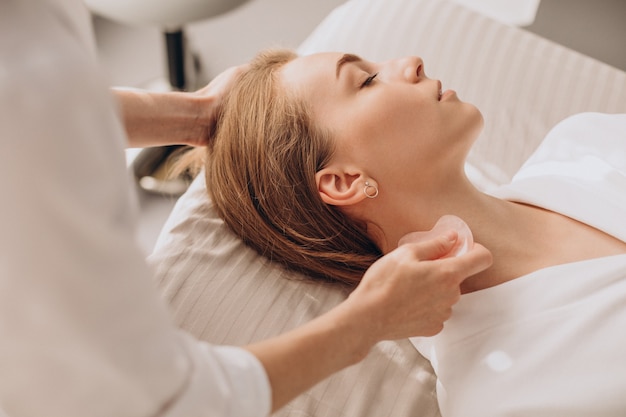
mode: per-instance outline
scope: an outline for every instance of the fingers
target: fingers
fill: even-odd
[[[218,74],[209,84],[196,92],[197,95],[208,96],[214,97],[216,106],[220,104],[231,89],[239,77],[249,68],[249,64],[242,64],[242,65],[231,67]]]
[[[443,327],[443,323],[452,315],[452,307],[461,297],[461,283],[467,278],[489,267],[492,262],[491,253],[480,244],[476,244],[466,254],[451,258],[439,259],[442,253],[447,253],[457,239],[457,234],[453,232],[427,241],[415,243],[406,243],[376,262],[366,273],[361,283],[349,298],[360,308],[366,308],[362,315],[367,315],[378,340],[399,338],[413,336],[427,336],[437,334]]]
[[[458,239],[458,235],[456,231],[451,230],[436,238],[425,240],[416,238],[419,232],[414,233],[410,233],[401,238],[399,242],[399,246],[407,245],[419,260],[432,260],[440,258],[449,253]],[[416,240],[412,239],[415,235]]]
[[[443,264],[447,264],[446,269],[457,279],[458,285],[466,279],[471,276],[483,271],[491,266],[493,262],[493,258],[491,252],[483,246],[477,243],[475,243],[472,249],[470,249],[468,253],[457,257],[438,260]]]
[[[493,261],[491,253],[482,245],[475,243],[472,248],[466,254],[446,259],[440,259],[448,254],[455,244],[458,238],[458,232],[451,230],[433,239],[423,240],[423,238],[412,238],[418,233],[410,233],[401,238],[399,242],[399,248],[404,247],[412,252],[417,259],[422,261],[429,260],[439,260],[446,265],[446,269],[451,273],[459,276],[459,283],[468,277],[484,270],[491,266]]]
[[[218,117],[226,98],[229,94],[242,74],[249,68],[249,63],[237,66],[231,67],[225,70],[214,78],[209,84],[193,93],[191,93],[202,100],[201,110],[198,118],[198,122],[203,128],[202,135],[193,143],[189,143],[195,146],[205,146],[209,144],[216,127]]]

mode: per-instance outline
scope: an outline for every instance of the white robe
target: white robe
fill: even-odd
[[[82,0],[0,0],[0,223],[0,416],[122,417],[139,416],[269,416],[272,390],[263,366],[255,356],[239,347],[215,346],[195,340],[175,327],[167,308],[154,289],[152,275],[134,237],[135,218],[123,150],[126,140],[118,111],[101,71],[97,68],[89,14]]]
[[[431,360],[438,378],[437,391],[442,417],[567,416],[626,416],[626,254],[549,267],[491,288],[463,295],[441,333],[435,337],[411,339],[419,351]],[[493,192],[497,197],[532,204],[564,214],[626,241],[626,116],[586,113],[564,120],[552,130],[543,143],[509,184]]]

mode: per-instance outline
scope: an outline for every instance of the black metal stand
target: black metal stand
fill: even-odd
[[[169,81],[173,89],[181,91],[186,90],[185,53],[185,42],[184,33],[182,29],[176,31],[164,33],[165,37],[167,57]]]
[[[172,145],[146,148],[141,151],[133,163],[133,169],[140,188],[148,192],[164,195],[180,196],[187,188],[191,180],[187,172],[176,178],[163,178],[164,165],[168,163],[168,159],[175,153],[181,153],[187,151],[183,148],[192,148],[184,145]],[[200,70],[200,62],[195,56],[191,56],[192,69],[194,72],[187,73],[186,41],[184,32],[182,28],[178,30],[164,32],[166,48],[168,77],[171,89],[175,91],[187,91],[195,81],[194,74]],[[190,73],[192,77],[187,77]]]

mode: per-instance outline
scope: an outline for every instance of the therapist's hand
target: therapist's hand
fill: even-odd
[[[452,305],[460,298],[460,283],[466,278],[487,268],[492,262],[491,253],[477,243],[467,254],[452,258],[436,259],[450,252],[457,239],[456,232],[451,234],[418,243],[406,243],[382,258],[370,267],[357,287],[344,302],[308,323],[283,335],[245,347],[258,358],[264,366],[272,387],[272,409],[276,410],[309,387],[333,373],[364,359],[374,345],[379,341],[433,335],[442,329],[444,321],[450,317]]]
[[[212,136],[220,109],[225,99],[235,83],[238,77],[248,68],[249,64],[245,64],[232,67],[224,71],[212,80],[208,85],[193,94],[203,100],[205,104],[199,108],[198,123],[203,127],[198,137],[189,141],[188,145],[197,146],[204,146],[208,144]]]
[[[133,89],[114,88],[113,92],[120,105],[124,125],[128,139],[128,147],[144,147],[174,145],[179,144],[183,145],[204,146],[210,141],[222,103],[235,83],[238,75],[246,69],[247,64],[229,68],[216,77],[206,86],[195,92],[157,92]]]
[[[346,303],[350,303],[355,310],[361,310],[365,332],[371,335],[374,343],[381,340],[397,339],[415,336],[432,336],[441,331],[445,322],[451,315],[452,307],[460,298],[460,284],[468,277],[482,271],[491,265],[492,259],[490,252],[478,243],[465,255],[452,258],[437,259],[448,253],[458,237],[454,231],[426,242],[404,244],[379,260],[368,270],[360,284],[352,293]]]

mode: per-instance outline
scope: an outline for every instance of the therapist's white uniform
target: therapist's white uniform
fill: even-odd
[[[125,136],[113,99],[95,61],[89,14],[79,0],[0,0],[0,296],[0,416],[186,416],[263,416],[269,414],[271,393],[266,374],[258,359],[241,348],[211,346],[197,341],[175,328],[152,286],[151,275],[134,240],[134,211],[124,157]]]

